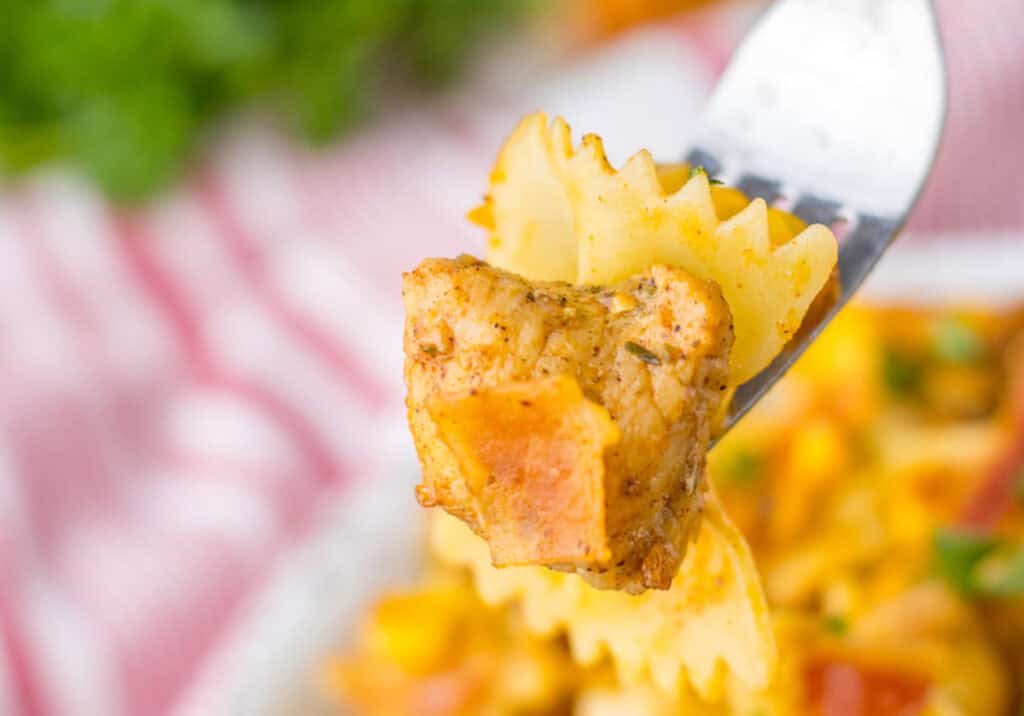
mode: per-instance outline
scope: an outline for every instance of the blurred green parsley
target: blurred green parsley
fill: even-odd
[[[764,457],[754,450],[743,447],[739,447],[721,455],[718,462],[719,468],[718,474],[725,480],[734,485],[750,485],[756,482],[763,474],[766,466],[766,461]]]
[[[936,532],[933,539],[933,555],[937,572],[953,587],[966,596],[996,598],[1024,595],[1024,543],[1017,543],[991,535],[954,528],[943,528]]]
[[[849,630],[849,624],[845,617],[838,615],[826,615],[823,620],[823,626],[826,632],[834,636],[844,636]]]
[[[173,182],[191,158],[206,126],[232,109],[257,104],[270,106],[309,141],[323,142],[336,136],[370,113],[383,86],[399,82],[433,87],[454,77],[484,34],[523,14],[536,0],[181,0],[16,0],[5,4],[0,29],[0,170],[8,176],[54,160],[74,164],[112,197],[121,201],[138,201]]]
[[[969,364],[977,362],[984,355],[985,349],[984,343],[980,336],[966,324],[951,317],[947,317],[935,322],[932,328],[933,350],[934,356],[945,363],[956,364]]]

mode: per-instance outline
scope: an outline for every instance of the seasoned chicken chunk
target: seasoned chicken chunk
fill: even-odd
[[[586,287],[557,282],[533,283],[465,255],[454,260],[432,258],[404,276],[406,378],[408,417],[424,474],[416,495],[423,506],[440,506],[462,520],[489,543],[495,565],[540,564],[578,573],[595,587],[633,592],[668,588],[700,520],[705,461],[713,421],[725,392],[733,335],[729,310],[716,283],[699,279],[681,269],[658,266],[612,287]]]

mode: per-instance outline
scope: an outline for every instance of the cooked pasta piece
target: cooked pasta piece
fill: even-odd
[[[716,700],[735,682],[752,691],[768,686],[778,658],[769,615],[748,548],[712,497],[708,503],[699,535],[669,591],[649,591],[637,596],[593,589],[575,575],[558,573],[535,566],[498,569],[491,565],[487,545],[458,521],[438,512],[431,533],[433,553],[448,565],[468,568],[473,572],[478,593],[489,604],[512,604],[522,610],[527,627],[539,635],[565,630],[574,658],[584,664],[596,663],[607,650],[625,684],[652,681],[667,694],[691,687],[704,699]]]
[[[741,384],[766,366],[798,329],[807,310],[829,280],[837,259],[837,243],[830,230],[820,225],[805,227],[796,217],[769,209],[762,199],[749,202],[736,190],[712,188],[704,171],[693,171],[682,185],[678,170],[663,168],[661,174],[647,151],[638,152],[618,171],[608,164],[600,137],[585,135],[579,148],[573,148],[569,126],[559,118],[550,124],[543,112],[526,117],[508,139],[493,170],[486,202],[469,216],[490,231],[488,259],[497,266],[531,277],[600,285],[614,283],[657,263],[684,268],[698,277],[718,282],[733,315],[736,339],[730,362],[730,383]],[[720,222],[720,213],[731,217]]]

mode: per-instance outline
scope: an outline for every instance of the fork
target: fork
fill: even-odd
[[[806,326],[769,366],[737,389],[718,438],[733,426],[779,379],[849,299],[896,236],[918,196],[932,166],[942,132],[946,103],[944,62],[931,0],[777,0],[763,15],[735,53],[705,111],[687,162],[757,198],[792,212],[809,223],[829,224],[840,239],[838,267],[842,295],[815,327]]]

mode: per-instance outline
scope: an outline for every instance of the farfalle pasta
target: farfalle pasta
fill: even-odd
[[[743,539],[712,497],[708,502],[701,530],[684,564],[667,591],[652,590],[638,596],[592,588],[575,575],[562,574],[534,566],[499,569],[492,566],[486,544],[455,519],[440,512],[433,520],[431,550],[446,565],[470,569],[478,594],[491,605],[516,605],[527,627],[536,634],[566,633],[574,659],[583,664],[594,664],[607,655],[613,660],[620,682],[630,684],[655,683],[665,694],[693,688],[702,699],[716,702],[734,683],[751,692],[768,687],[776,665],[777,653],[769,616],[750,553]]]
[[[607,163],[600,138],[588,134],[575,149],[566,123],[535,113],[519,123],[498,156],[484,204],[469,217],[489,230],[488,261],[431,259],[404,276],[404,294],[407,316],[405,340],[409,419],[424,473],[416,494],[424,506],[439,506],[462,520],[490,544],[494,565],[535,564],[580,574],[592,586],[631,592],[668,588],[684,559],[701,513],[705,452],[734,387],[767,365],[799,327],[810,305],[828,283],[836,262],[836,242],[827,227],[811,226],[731,190],[713,188],[705,172],[654,164],[648,152],[639,152],[617,172]],[[608,417],[613,436],[595,445],[582,425],[540,408],[556,405],[544,397],[552,378],[575,383],[581,404],[562,403],[555,410]],[[579,440],[562,429],[530,430],[531,425],[577,425]],[[515,383],[519,403],[494,398]],[[490,430],[484,415],[494,422],[520,428]],[[488,410],[465,411],[457,406],[485,404]]]
[[[416,495],[422,505],[444,509],[434,524],[433,550],[442,563],[473,573],[475,590],[489,603],[519,608],[531,633],[565,633],[576,662],[592,666],[609,654],[618,680],[715,703],[730,693],[754,693],[769,686],[778,654],[761,587],[746,545],[705,485],[706,452],[734,387],[763,369],[791,338],[834,272],[837,245],[831,233],[713,184],[703,170],[656,164],[645,150],[617,170],[608,165],[600,138],[589,134],[574,148],[567,124],[538,113],[525,118],[508,139],[493,169],[485,201],[469,217],[489,231],[487,262],[469,257],[427,260],[404,276],[406,378],[409,422],[424,473]]]
[[[614,283],[658,264],[684,268],[696,276],[718,283],[733,315],[736,340],[730,355],[730,382],[740,384],[764,368],[798,329],[807,310],[829,279],[837,259],[837,242],[829,229],[821,225],[805,227],[796,218],[768,208],[762,199],[750,201],[734,190],[724,188],[714,193],[705,172],[693,171],[682,184],[680,174],[656,166],[648,151],[639,151],[618,171],[608,164],[600,137],[589,135],[574,149],[568,124],[558,118],[551,124],[542,112],[525,118],[510,136],[492,172],[488,198],[470,217],[490,231],[488,258],[495,265],[532,278],[601,285]]]

